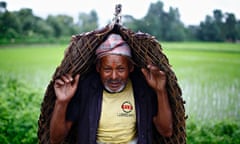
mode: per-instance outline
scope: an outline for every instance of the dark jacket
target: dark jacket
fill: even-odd
[[[94,72],[80,80],[77,91],[74,97],[71,101],[68,107],[67,114],[67,119],[76,123],[78,132],[77,136],[78,140],[78,144],[96,144],[96,138],[97,130],[101,112],[102,96],[103,91],[103,87],[98,73]],[[135,104],[136,110],[137,124],[138,144],[152,144],[152,134],[153,124],[152,120],[157,111],[157,100],[156,95],[150,87],[147,84],[143,76],[140,71],[135,70],[130,76],[132,82],[134,94]]]

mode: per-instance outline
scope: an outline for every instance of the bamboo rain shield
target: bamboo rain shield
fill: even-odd
[[[163,53],[162,48],[160,44],[155,38],[149,34],[140,32],[135,32],[119,24],[119,20],[117,17],[114,22],[105,26],[102,29],[94,30],[90,32],[79,34],[73,36],[69,45],[66,49],[64,56],[60,64],[56,69],[52,77],[52,79],[49,83],[44,96],[41,107],[41,111],[38,122],[38,142],[41,144],[50,144],[49,133],[50,121],[52,114],[56,98],[53,85],[54,85],[54,81],[62,75],[68,73],[72,73],[73,77],[77,74],[80,73],[82,77],[93,70],[95,67],[96,56],[95,53],[97,47],[107,38],[109,34],[114,33],[119,34],[127,43],[130,47],[132,52],[132,59],[136,65],[134,67],[146,67],[150,59],[153,64],[157,66],[166,73],[167,77],[167,82],[166,86],[173,115],[173,135],[169,138],[163,137],[157,133],[154,133],[154,144],[186,144],[186,127],[185,122],[186,120],[184,102],[182,97],[182,93],[175,74],[171,68],[167,56]],[[63,143],[74,144],[76,140],[76,129],[72,128],[68,135]],[[116,12],[119,13],[119,8],[118,10],[116,6]]]

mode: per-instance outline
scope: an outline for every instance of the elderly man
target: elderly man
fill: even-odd
[[[64,75],[55,81],[54,88],[56,96],[56,100],[50,126],[50,137],[51,143],[60,143],[67,135],[72,126],[76,126],[78,131],[77,134],[78,144],[152,144],[152,134],[154,130],[163,136],[170,137],[172,134],[172,114],[166,89],[166,74],[150,63],[149,64],[146,69],[134,67],[134,63],[131,59],[131,50],[125,41],[118,34],[110,34],[106,40],[97,48],[96,53],[97,57],[96,70],[90,73],[85,77],[80,79],[80,74],[76,75],[74,78],[69,74]]]

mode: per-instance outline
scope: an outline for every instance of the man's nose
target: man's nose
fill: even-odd
[[[113,80],[117,78],[117,73],[114,69],[112,72],[111,78],[112,77]]]

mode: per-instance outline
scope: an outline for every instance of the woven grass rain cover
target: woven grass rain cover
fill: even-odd
[[[64,57],[59,65],[56,69],[48,86],[45,92],[44,98],[41,107],[41,111],[40,116],[38,122],[38,140],[40,144],[50,144],[49,133],[50,121],[55,103],[56,97],[53,86],[55,79],[59,78],[62,74],[70,73],[74,76],[79,73],[80,73],[82,77],[93,70],[95,67],[95,62],[96,58],[95,53],[96,48],[105,40],[110,33],[116,33],[121,35],[123,39],[127,42],[130,47],[132,51],[132,58],[135,63],[135,67],[138,68],[146,67],[150,59],[153,64],[157,66],[166,73],[167,77],[167,83],[166,85],[169,96],[170,105],[172,110],[173,116],[173,135],[169,138],[163,137],[156,132],[154,132],[154,143],[159,144],[181,144],[186,143],[186,134],[185,123],[186,119],[185,114],[184,102],[182,98],[181,88],[179,87],[177,79],[175,74],[171,68],[167,57],[162,51],[161,45],[159,43],[154,37],[148,34],[139,32],[136,33],[129,29],[118,24],[109,24],[102,28],[97,30],[72,36],[71,42],[65,51]],[[76,130],[73,125],[73,127],[63,143],[74,144],[76,140]]]

